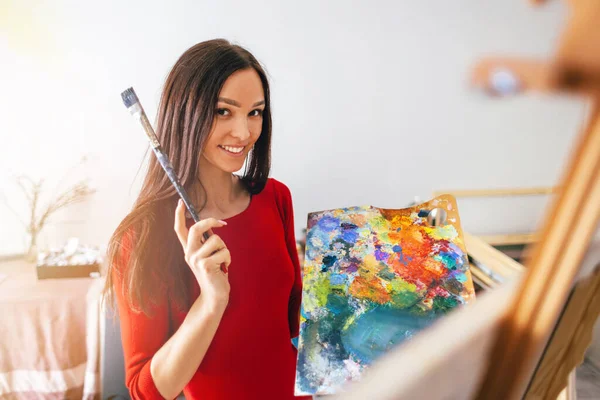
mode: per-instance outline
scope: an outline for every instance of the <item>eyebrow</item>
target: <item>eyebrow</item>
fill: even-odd
[[[220,97],[218,99],[219,102],[223,102],[237,107],[241,107],[241,104],[238,102],[234,100],[226,98]],[[265,103],[264,99],[253,104],[252,107],[256,107],[265,104]]]

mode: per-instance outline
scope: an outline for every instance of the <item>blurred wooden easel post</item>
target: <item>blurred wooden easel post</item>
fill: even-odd
[[[498,72],[513,91],[535,90],[550,93],[567,93],[589,96],[592,105],[587,124],[579,136],[544,223],[525,263],[527,268],[523,274],[516,274],[514,279],[483,295],[476,302],[446,317],[434,326],[376,362],[363,376],[362,381],[352,384],[335,398],[348,400],[379,399],[465,399],[506,400],[523,398],[573,287],[574,280],[579,272],[583,256],[591,241],[600,217],[600,22],[600,0],[570,0],[571,14],[554,59],[548,62],[503,58],[482,60],[474,70],[473,83],[498,95]],[[597,272],[591,284],[572,294],[589,302],[594,301],[595,285],[600,285]],[[550,392],[537,391],[531,398],[551,399]],[[501,89],[507,95],[506,84]]]

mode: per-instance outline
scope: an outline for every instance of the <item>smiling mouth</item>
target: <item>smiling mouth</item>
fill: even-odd
[[[231,146],[219,145],[218,147],[222,149],[228,153],[232,155],[240,155],[242,154],[245,147],[245,146],[240,147],[236,146]]]

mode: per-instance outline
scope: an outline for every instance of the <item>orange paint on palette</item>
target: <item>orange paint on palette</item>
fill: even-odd
[[[388,238],[391,242],[395,243],[399,243],[402,238],[405,235],[401,232],[392,231],[388,233]]]
[[[443,277],[447,272],[445,265],[441,262],[430,258],[426,258],[421,265],[422,268],[435,279],[439,279]]]
[[[433,245],[430,241],[424,240],[416,240],[415,237],[417,235],[412,235],[407,237],[402,238],[399,244],[402,248],[405,259],[409,257],[413,259],[418,258],[426,258],[430,255],[432,251]]]
[[[409,227],[411,227],[413,224],[413,220],[410,215],[399,215],[401,216],[397,216],[393,217],[394,222],[396,219],[397,218],[402,226]]]
[[[391,301],[391,296],[381,284],[381,281],[375,277],[368,279],[358,276],[353,281],[349,288],[350,294],[358,299],[369,300],[379,304],[385,304]]]
[[[405,228],[408,225],[405,223],[403,223],[403,218],[399,216],[394,216],[389,220],[390,228],[391,231],[397,231]]]
[[[414,242],[417,243],[422,243],[424,240],[424,236],[425,236],[422,230],[419,226],[408,226],[410,227],[405,227],[403,230],[404,234],[403,237],[405,240],[409,240]]]
[[[414,259],[411,261],[406,263],[398,262],[394,262],[392,265],[394,272],[403,279],[408,282],[415,284],[419,284],[428,287],[438,278],[438,275],[426,269],[421,267],[421,263],[420,259]]]

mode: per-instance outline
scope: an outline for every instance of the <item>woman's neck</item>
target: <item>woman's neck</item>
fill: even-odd
[[[200,214],[203,219],[209,216],[217,218],[225,218],[243,211],[249,199],[249,194],[244,190],[240,180],[231,173],[222,170],[207,162],[201,162],[198,174],[199,183],[195,185],[194,198],[197,202],[197,207],[202,207]]]

